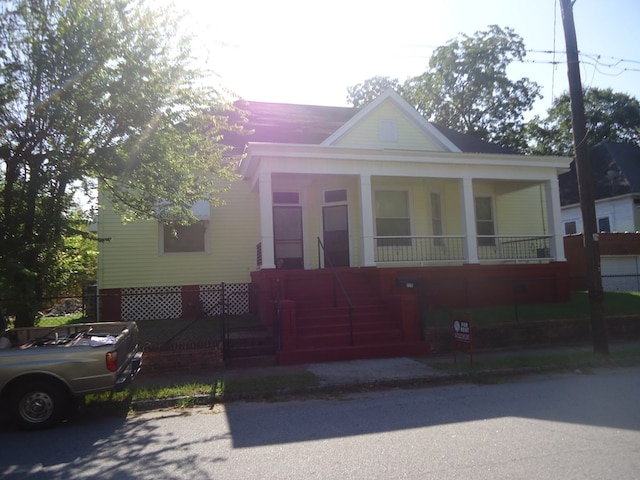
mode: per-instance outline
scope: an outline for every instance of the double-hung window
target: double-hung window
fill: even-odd
[[[380,190],[375,192],[376,237],[390,237],[388,238],[378,238],[378,246],[404,246],[411,245],[411,231],[409,205],[409,196],[408,191],[400,190]]]
[[[495,225],[493,213],[492,198],[490,197],[475,197],[475,207],[476,227],[478,239],[478,246],[482,247],[487,246],[495,246]]]
[[[441,197],[439,193],[432,193],[430,194],[431,212],[432,234],[435,236],[443,236],[443,227],[442,212]],[[434,246],[444,246],[444,242],[442,238],[434,238]]]

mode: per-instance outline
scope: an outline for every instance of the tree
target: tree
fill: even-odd
[[[62,240],[62,248],[56,252],[56,260],[52,266],[53,270],[50,275],[51,282],[44,286],[44,298],[58,299],[62,296],[70,296],[77,297],[83,294],[83,288],[87,283],[95,281],[97,272],[98,241],[96,237],[90,234],[87,221],[83,212],[79,209],[74,209],[67,214],[67,222],[72,226],[75,233],[65,234]]]
[[[594,87],[584,89],[584,100],[587,131],[587,144],[589,148],[604,140],[615,142],[625,142],[640,145],[640,104],[637,99],[626,94],[613,92],[610,88],[603,89]],[[527,133],[530,153],[566,156],[573,156],[573,145],[570,94],[566,92],[554,100],[552,106],[547,112],[547,116],[544,120],[537,116],[527,124]]]
[[[472,134],[482,139],[514,148],[524,147],[522,132],[524,128],[523,113],[531,109],[535,100],[540,96],[538,85],[526,78],[513,81],[507,77],[507,68],[514,61],[522,61],[526,54],[524,42],[513,30],[492,25],[487,30],[476,32],[474,36],[463,35],[436,49],[429,62],[429,68],[425,73],[408,81],[404,86],[405,95],[418,110],[430,120],[462,132]]]
[[[462,35],[435,50],[424,73],[405,82],[398,91],[410,103],[428,120],[464,133],[469,133],[482,139],[516,149],[525,148],[523,114],[531,109],[535,100],[540,96],[538,85],[526,78],[513,81],[507,77],[507,68],[514,61],[520,61],[527,55],[523,41],[513,30],[492,25],[487,30],[475,32],[474,36]],[[394,89],[394,81],[383,77],[375,77],[349,89],[349,98],[355,106],[359,106],[356,101],[366,100],[387,80]]]
[[[392,89],[401,94],[402,90],[399,80],[391,77],[375,76],[369,79],[368,79],[363,82],[347,88],[347,100],[353,107],[360,108],[368,104],[387,90]]]
[[[178,33],[178,17],[170,10],[153,10],[136,0],[7,0],[0,2],[0,224],[0,284],[7,312],[16,315],[16,326],[31,325],[48,285],[55,284],[59,256],[65,240],[77,232],[69,212],[74,205],[73,192],[80,185],[90,189],[98,181],[117,209],[130,218],[164,217],[186,222],[192,220],[190,205],[201,198],[216,202],[217,193],[233,179],[233,165],[225,160],[225,148],[218,143],[220,132],[226,128],[224,115],[215,114],[225,109],[223,98],[203,81],[203,73],[190,65],[190,38]]]

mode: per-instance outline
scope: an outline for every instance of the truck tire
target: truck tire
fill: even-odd
[[[61,386],[50,380],[41,379],[25,381],[19,384],[12,390],[10,397],[10,409],[11,417],[18,427],[27,430],[37,430],[50,427],[60,422],[66,409],[67,396]]]

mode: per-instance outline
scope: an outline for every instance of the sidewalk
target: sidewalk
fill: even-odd
[[[304,394],[340,391],[357,391],[366,388],[385,388],[417,386],[467,381],[471,378],[494,375],[499,377],[556,371],[558,367],[536,367],[534,362],[521,361],[541,356],[568,356],[592,353],[591,344],[565,347],[530,348],[526,349],[476,352],[473,356],[474,367],[470,366],[470,356],[463,354],[457,354],[458,369],[446,370],[435,368],[434,364],[454,363],[454,354],[415,358],[395,358],[307,364],[303,365],[224,369],[208,372],[194,372],[166,375],[145,375],[144,368],[134,382],[134,387],[156,387],[194,383],[235,385],[234,392],[226,391],[222,399],[215,399],[208,395],[195,399],[194,403],[206,404],[281,394]],[[629,341],[610,343],[610,357],[615,359],[623,355],[635,365],[640,365],[640,338]],[[134,402],[134,408],[145,409],[172,405],[172,398],[159,401]],[[301,376],[314,379],[313,386],[287,388],[289,378],[291,385],[296,385],[295,378]],[[276,378],[274,391],[252,390],[252,386]],[[506,365],[506,368],[486,367],[490,363],[494,365]]]

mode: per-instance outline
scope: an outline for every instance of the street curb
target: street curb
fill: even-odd
[[[220,397],[207,394],[191,396],[185,396],[162,399],[132,401],[130,407],[136,411],[147,411],[157,409],[196,406],[211,406],[242,401],[277,401],[281,396],[283,401],[309,396],[335,396],[356,393],[396,389],[413,389],[431,387],[461,383],[483,383],[480,379],[493,379],[526,375],[559,372],[567,369],[551,367],[547,368],[535,367],[528,367],[515,369],[504,369],[463,372],[452,374],[440,374],[433,376],[351,383],[324,385],[312,387],[292,389],[286,388],[260,392],[239,392],[228,394]]]

